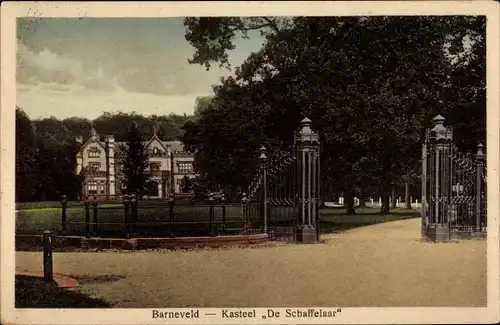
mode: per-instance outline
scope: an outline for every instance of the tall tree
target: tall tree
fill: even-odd
[[[122,145],[121,149],[124,153],[121,163],[122,168],[122,172],[124,176],[124,182],[128,194],[138,195],[140,197],[144,194],[149,177],[147,173],[148,161],[148,156],[142,137],[141,133],[136,123],[131,123],[127,130],[127,137],[126,142]]]
[[[25,201],[36,200],[37,189],[39,182],[40,176],[37,170],[37,159],[38,153],[36,147],[36,137],[34,125],[26,113],[20,108],[16,106],[16,137],[15,164],[16,168],[15,185],[16,201]]]
[[[217,62],[227,66],[226,50],[232,49],[236,30],[243,31],[261,27],[267,40],[259,52],[251,54],[244,64],[236,70],[236,79],[225,79],[215,90],[216,95],[211,103],[220,119],[243,115],[252,121],[255,130],[252,134],[241,131],[251,123],[234,120],[223,125],[225,137],[238,137],[238,142],[224,142],[228,151],[245,151],[249,158],[256,137],[261,141],[286,143],[295,126],[303,115],[311,117],[322,138],[322,174],[330,190],[351,192],[360,188],[378,192],[384,199],[390,196],[392,187],[402,185],[401,175],[413,175],[419,169],[420,143],[424,129],[431,117],[448,109],[450,103],[442,100],[447,88],[463,88],[464,84],[458,84],[449,76],[455,67],[444,49],[450,42],[457,47],[468,32],[464,24],[477,21],[474,17],[299,17],[285,18],[191,18],[184,20],[187,27],[186,39],[197,49],[192,62],[210,67],[210,63]],[[205,161],[214,160],[216,151],[203,141],[191,141],[187,135],[184,140],[197,150],[197,158]],[[221,131],[216,124],[200,119],[194,134],[207,136]],[[218,170],[211,168],[204,170],[215,179],[235,167],[223,166]],[[389,204],[383,204],[383,212],[388,212]]]

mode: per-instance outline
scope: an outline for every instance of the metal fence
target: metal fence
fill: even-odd
[[[266,148],[262,147],[259,158],[260,164],[253,180],[249,187],[249,195],[244,198],[247,205],[246,211],[250,223],[251,231],[268,233],[271,240],[278,240],[294,242],[315,242],[319,240],[319,201],[320,193],[319,138],[318,133],[311,129],[311,120],[304,118],[301,122],[299,130],[294,135],[294,145],[290,150],[266,152]]]
[[[246,228],[247,221],[243,212],[245,203],[227,203],[223,196],[219,201],[211,197],[204,202],[199,202],[195,204],[179,204],[173,199],[154,202],[142,201],[127,195],[120,204],[104,204],[97,201],[86,201],[83,208],[68,210],[66,200],[61,201],[61,233],[91,237],[187,237],[228,235],[253,233]],[[71,212],[70,217],[67,212]]]

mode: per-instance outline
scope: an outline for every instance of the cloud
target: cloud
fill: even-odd
[[[167,115],[171,113],[180,114],[193,114],[196,97],[210,95],[210,93],[201,93],[185,95],[160,95],[132,92],[126,90],[115,84],[115,90],[105,92],[76,85],[62,85],[55,83],[39,83],[34,86],[26,86],[18,87],[18,105],[32,118],[38,118],[52,115],[62,118],[76,116],[90,118],[96,118],[104,112],[124,112],[129,113],[133,111],[145,115]]]
[[[216,64],[207,72],[203,66],[191,65],[186,61],[195,51],[184,39],[184,27],[181,18],[175,21],[170,19],[101,19],[83,20],[61,19],[46,19],[38,23],[27,31],[21,27],[18,31],[17,64],[17,94],[18,104],[34,118],[53,115],[58,117],[75,116],[95,117],[106,111],[139,112],[145,114],[193,113],[196,97],[212,94],[212,85],[220,83],[220,76],[232,75],[232,72],[219,69]],[[251,49],[260,47],[260,41],[237,44],[241,50],[231,51],[230,56],[232,62],[235,66],[246,57]]]
[[[17,82],[21,84],[53,83],[64,85],[79,85],[88,88],[106,90],[114,89],[113,80],[106,76],[104,69],[100,66],[96,69],[92,69],[85,67],[82,61],[55,53],[47,48],[37,53],[33,51],[22,42],[18,42],[17,63]]]

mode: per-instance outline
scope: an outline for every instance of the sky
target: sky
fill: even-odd
[[[53,116],[63,118],[75,116],[94,119],[104,112],[136,112],[144,115],[193,114],[196,97],[212,95],[212,85],[219,84],[221,77],[230,75],[234,72],[219,68],[216,63],[207,72],[205,67],[187,63],[195,50],[184,38],[185,29],[182,18],[89,18],[85,19],[71,18],[22,18],[18,20],[17,37],[17,104],[33,119]],[[236,49],[229,53],[230,62],[233,68],[240,65],[249,55],[262,47],[263,40],[259,33],[252,33],[249,40],[235,39]]]

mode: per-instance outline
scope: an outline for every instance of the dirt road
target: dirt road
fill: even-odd
[[[355,229],[342,234],[325,236],[326,243],[311,245],[281,245],[269,247],[225,250],[121,252],[76,253],[54,253],[55,272],[80,277],[82,291],[104,299],[118,307],[152,308],[159,307],[263,307],[315,306],[370,307],[484,306],[486,302],[486,240],[471,240],[458,243],[438,244],[420,242],[420,220],[412,219],[387,223]],[[40,271],[42,263],[42,253],[16,252],[16,269],[20,271]]]

